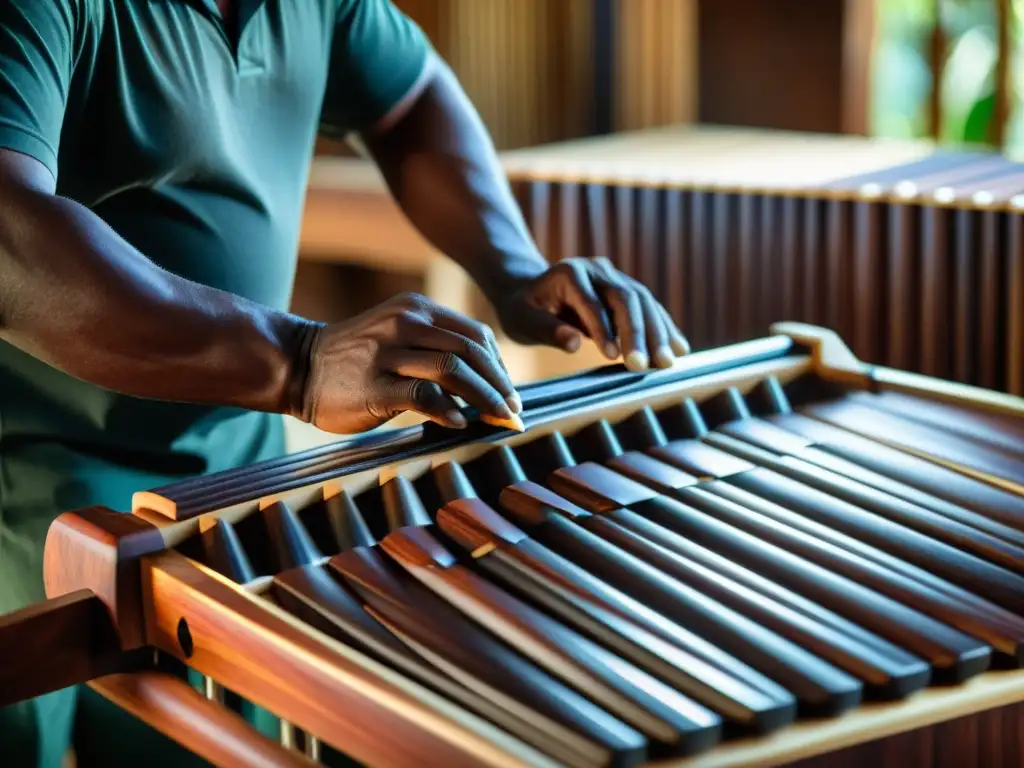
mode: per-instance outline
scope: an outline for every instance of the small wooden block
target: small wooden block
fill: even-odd
[[[60,515],[48,531],[44,556],[44,582],[47,596],[53,598],[84,589],[91,590],[106,606],[123,650],[131,650],[145,645],[145,637],[139,559],[144,555],[163,551],[166,547],[165,540],[157,527],[131,514],[121,514],[102,507],[91,507]]]

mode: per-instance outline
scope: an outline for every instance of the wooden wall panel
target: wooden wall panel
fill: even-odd
[[[627,131],[665,125],[705,122],[832,132],[865,133],[874,31],[874,0],[777,0],[771,4],[755,0],[392,0],[418,22],[455,71],[487,125],[499,149],[512,149],[588,136],[605,131]],[[600,50],[609,62],[597,61]]]
[[[730,124],[826,133],[865,132],[867,125],[868,86],[874,38],[874,0],[709,0],[700,1],[699,24],[699,122]]]
[[[499,149],[508,149],[580,137],[590,133],[593,81],[592,24],[592,0],[396,0],[396,4],[422,27],[451,66],[488,127]]]
[[[873,73],[873,62],[877,39],[876,0],[845,0],[844,16],[842,74],[843,83],[841,128],[844,133],[859,135],[869,135],[871,92],[870,85]]]
[[[697,108],[697,25],[698,0],[615,0],[615,75],[614,94],[615,130],[625,131],[670,124],[689,123],[695,119]]]

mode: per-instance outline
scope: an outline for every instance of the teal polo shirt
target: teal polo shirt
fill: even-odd
[[[420,29],[386,0],[235,0],[240,20],[230,37],[212,0],[1,0],[0,5],[0,147],[32,156],[47,166],[57,180],[57,193],[87,206],[144,255],[170,272],[286,311],[289,305],[307,176],[316,134],[341,135],[373,126],[408,93],[423,73],[430,47]],[[269,457],[283,450],[281,418],[235,410],[146,401],[125,396],[74,379],[0,341],[0,613],[41,597],[39,554],[47,526],[58,512],[96,502],[124,510],[134,490]],[[62,294],[58,285],[41,302]]]

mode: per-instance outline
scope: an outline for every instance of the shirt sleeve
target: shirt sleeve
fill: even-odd
[[[46,165],[56,179],[60,137],[74,63],[78,23],[81,13],[77,0],[0,0],[0,149],[7,149],[31,156]]]
[[[389,0],[339,0],[336,17],[328,78],[321,123],[322,130],[329,135],[339,136],[371,127],[387,115],[412,89],[424,71],[431,46],[421,29]]]

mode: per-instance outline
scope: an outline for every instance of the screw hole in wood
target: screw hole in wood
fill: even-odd
[[[190,658],[194,650],[191,634],[186,620],[182,617],[177,624],[177,639],[180,647],[185,657]]]

